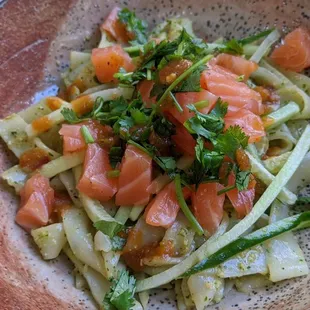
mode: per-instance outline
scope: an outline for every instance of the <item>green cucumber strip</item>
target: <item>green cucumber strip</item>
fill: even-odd
[[[266,185],[270,185],[274,180],[275,176],[268,171],[264,166],[262,162],[257,160],[257,159],[248,152],[246,151],[247,154],[250,160],[251,166],[251,171],[254,175],[256,177]],[[297,200],[297,196],[292,192],[285,187],[283,187],[280,192],[278,196],[278,199],[290,205],[294,204]]]
[[[243,54],[246,56],[251,56],[256,52],[259,47],[260,46],[254,45],[248,44],[250,45],[245,45],[243,48]]]
[[[262,228],[244,237],[241,237],[227,245],[218,251],[208,257],[182,275],[183,278],[210,268],[216,267],[230,258],[254,246],[262,243],[272,238],[289,231],[310,227],[310,211],[309,211],[278,221]]]
[[[128,219],[130,215],[132,208],[133,207],[127,206],[121,206],[118,210],[114,218],[114,220],[124,225]]]
[[[180,263],[159,274],[137,282],[137,292],[157,287],[167,283],[177,278],[193,266],[203,259],[214,253],[236,239],[254,224],[273,202],[294,173],[300,164],[310,147],[310,126],[308,125],[305,129],[294,150],[284,166],[257,202],[250,213],[241,221],[230,230],[213,241],[206,241],[201,247]]]
[[[275,75],[275,77],[281,81],[281,86],[279,87],[288,86],[293,86],[294,84],[284,75],[280,72],[273,66],[268,62],[264,60],[263,59],[260,63],[260,66],[266,69],[274,75]]]
[[[260,158],[256,147],[255,144],[251,143],[250,145],[249,143],[246,149],[258,162],[261,162],[261,159]]]
[[[260,61],[265,55],[268,51],[271,46],[280,38],[280,33],[275,29],[268,35],[256,51],[251,57],[250,60],[255,62],[257,63],[261,62]]]
[[[300,108],[299,105],[292,101],[289,102],[289,103],[275,111],[269,114],[262,117],[262,119],[264,126],[266,130],[269,130],[278,126],[284,123],[296,115],[300,112]]]
[[[274,31],[274,28],[270,29],[268,29],[260,32],[254,35],[252,35],[243,39],[237,41],[242,45],[246,45],[254,42],[259,40],[259,39],[263,38],[267,36]]]

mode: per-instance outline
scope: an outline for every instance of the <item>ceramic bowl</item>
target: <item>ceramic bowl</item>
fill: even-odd
[[[56,93],[59,85],[59,75],[66,67],[70,50],[84,50],[94,46],[99,37],[98,26],[115,5],[136,9],[138,15],[148,21],[151,26],[171,16],[186,16],[192,19],[197,34],[209,40],[215,39],[220,36],[238,38],[269,26],[276,26],[285,30],[301,25],[310,28],[310,0],[250,0],[246,1],[230,0],[131,0],[124,1],[94,0],[5,0],[0,2],[0,118],[18,111],[38,101],[40,97]],[[49,262],[43,261],[28,234],[14,223],[14,217],[18,205],[18,201],[12,190],[2,183],[0,197],[0,308],[4,310],[29,310],[42,309],[46,310],[89,309],[96,309],[96,305],[88,293],[75,289],[71,273],[73,267],[64,256]],[[277,283],[269,288],[255,291],[251,296],[231,291],[222,302],[208,309],[235,309],[246,310],[262,309],[303,310],[310,309],[310,276]],[[168,291],[153,290],[148,309],[176,309],[174,296]],[[2,172],[17,161],[1,142],[0,168]],[[305,231],[297,235],[309,263],[310,262],[309,231]]]

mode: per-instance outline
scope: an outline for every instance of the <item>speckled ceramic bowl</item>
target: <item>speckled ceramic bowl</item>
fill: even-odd
[[[82,50],[93,46],[98,36],[98,26],[104,19],[114,5],[126,6],[137,11],[138,15],[148,20],[151,26],[169,16],[189,16],[194,22],[194,27],[198,34],[211,40],[220,36],[231,37],[240,37],[268,26],[276,25],[280,28],[291,28],[301,24],[310,28],[310,0],[250,0],[246,1],[230,0],[131,0],[124,1],[84,0],[1,0],[0,5],[0,118],[22,109],[38,100],[40,96],[56,93],[60,72],[65,68],[70,50]],[[1,184],[0,205],[0,309],[6,310],[65,309],[97,309],[89,294],[75,289],[71,274],[72,266],[65,257],[49,262],[42,261],[29,236],[13,222],[18,202],[12,191],[5,184]],[[268,289],[260,290],[249,296],[232,291],[223,301],[209,309],[260,309],[303,310],[310,309],[310,276],[279,283]],[[174,297],[167,291],[153,291],[149,309],[172,309],[176,307]],[[15,160],[2,143],[1,145],[0,166],[1,172],[7,169]],[[310,251],[308,245],[310,233],[304,230],[299,236],[300,243],[310,264]]]

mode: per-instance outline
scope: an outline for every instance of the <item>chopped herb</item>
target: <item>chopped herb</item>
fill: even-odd
[[[188,105],[189,110],[195,113],[195,116],[187,120],[184,125],[188,130],[191,134],[196,134],[204,137],[208,139],[211,139],[217,136],[218,133],[221,132],[224,127],[224,122],[223,118],[226,113],[227,109],[227,105],[220,100],[218,100],[216,104],[214,109],[208,114],[204,114],[198,111],[194,105]]]
[[[242,171],[238,169],[236,175],[236,179],[235,184],[238,190],[238,191],[242,191],[247,189],[249,184],[251,172],[249,171]]]
[[[182,192],[181,181],[180,175],[178,173],[175,177],[175,182],[176,194],[178,202],[184,214],[189,221],[190,224],[194,231],[199,235],[203,235],[204,232],[203,229],[195,217],[192,213],[187,205]]]
[[[96,142],[95,141],[90,132],[88,128],[86,127],[88,126],[83,125],[80,130],[86,144],[92,143]]]
[[[166,171],[170,171],[176,169],[176,162],[174,158],[172,157],[157,157],[160,162],[161,162],[164,167],[165,172]]]
[[[175,106],[178,111],[178,112],[183,113],[183,109],[175,97],[171,91],[170,90],[169,95],[172,99]]]
[[[115,237],[111,238],[112,248],[112,250],[117,251],[121,251],[125,245],[126,243],[126,239],[124,238],[122,238],[118,236],[113,236]]]
[[[310,204],[310,197],[298,197],[297,201],[296,202],[297,206],[298,205]]]
[[[112,76],[117,79],[118,79],[118,81],[126,86],[127,85],[131,86],[136,85],[139,81],[144,79],[147,78],[147,74],[145,72],[141,71],[127,72],[124,68],[120,68],[118,73],[116,73]]]
[[[193,104],[198,111],[199,108],[199,110],[209,106],[210,102],[207,100],[203,100],[198,102],[197,102]]]
[[[163,102],[170,92],[181,82],[186,78],[194,71],[201,66],[205,64],[211,59],[213,58],[213,55],[207,55],[198,61],[185,71],[179,76],[175,79],[173,83],[171,83],[160,98],[157,103],[157,107],[160,107]]]
[[[120,174],[120,170],[111,170],[107,172],[107,177],[110,178],[117,178]]]
[[[162,137],[169,137],[175,133],[175,126],[165,118],[161,116],[154,120],[153,124],[153,128],[156,133],[157,134]]]
[[[200,83],[200,79],[202,71],[204,71],[206,67],[203,65],[202,65],[196,69],[184,80],[177,86],[175,90],[178,92],[199,92],[201,89]]]
[[[233,39],[229,41],[225,43],[224,42],[224,46],[219,48],[219,51],[222,53],[226,53],[242,55],[243,53],[243,48],[242,46],[237,40]]]
[[[124,225],[115,221],[109,221],[101,220],[94,223],[94,227],[98,230],[109,236],[111,238],[112,238],[117,234],[124,229]]]
[[[110,150],[109,155],[110,163],[113,168],[115,168],[117,164],[121,162],[124,152],[122,148],[120,147],[112,147]]]
[[[112,279],[112,282],[109,293],[105,295],[103,302],[103,308],[106,310],[115,310],[113,309],[122,310],[130,310],[134,305],[134,295],[136,287],[135,288],[136,281],[134,277],[129,275],[128,271],[120,271],[117,279]]]
[[[83,119],[79,118],[75,112],[72,109],[68,108],[63,108],[61,111],[61,113],[66,121],[71,124],[79,123],[83,121]]]
[[[147,41],[147,29],[148,25],[146,21],[137,18],[135,12],[133,12],[126,8],[124,8],[118,13],[118,17],[120,22],[126,25],[126,29],[128,33],[133,35],[135,39],[129,42],[133,45],[145,44]]]
[[[238,82],[243,82],[245,78],[245,76],[243,75],[241,75],[237,77],[236,80]]]

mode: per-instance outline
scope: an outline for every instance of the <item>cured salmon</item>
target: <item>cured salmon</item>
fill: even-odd
[[[110,200],[114,196],[117,191],[117,185],[118,181],[117,178],[109,178],[107,173],[112,170],[109,159],[108,151],[102,148],[98,144],[94,143],[89,145],[88,143],[85,157],[83,169],[83,173],[81,178],[77,185],[77,189],[89,197],[104,202]]]
[[[225,124],[225,129],[231,126],[238,125],[240,126],[247,136],[249,136],[249,143],[252,143],[260,141],[260,139],[266,135],[263,123],[260,117],[256,115],[250,111],[245,109],[229,109],[228,112],[224,118]]]
[[[225,194],[217,195],[217,192],[224,188],[221,184],[217,183],[203,183],[198,186],[197,191],[192,193],[192,207],[194,211],[195,216],[202,227],[207,230],[210,234],[214,233],[220,224],[223,217],[223,207],[225,198]]]
[[[231,106],[238,108],[243,108],[249,110],[255,114],[260,115],[264,113],[264,108],[262,104],[262,99],[260,94],[254,90],[248,87],[245,83],[237,81],[237,76],[232,73],[227,73],[228,70],[226,70],[217,65],[213,65],[209,69],[202,72],[200,83],[201,83],[202,88],[209,90],[213,94],[220,98]]]
[[[95,141],[103,147],[109,148],[114,145],[115,139],[113,133],[113,131],[111,127],[107,125],[101,125],[98,121],[92,120],[87,121],[77,124],[70,125],[66,124],[63,124],[61,129],[60,129],[59,133],[63,138],[63,152],[65,155],[73,152],[77,152],[86,149],[87,144],[86,144],[81,132],[81,128],[84,124],[87,127]]]
[[[283,68],[296,72],[300,72],[310,66],[310,31],[300,27],[293,31],[288,34],[284,39],[284,43],[281,45],[275,48],[270,57],[277,64]]]
[[[95,73],[98,79],[102,83],[116,82],[118,81],[114,78],[114,74],[119,72],[120,67],[124,69],[128,72],[134,71],[135,67],[129,55],[123,49],[120,45],[116,45],[103,48],[96,48],[92,50],[91,60],[93,64],[95,69]]]
[[[215,59],[215,63],[218,65],[227,69],[238,76],[243,76],[243,80],[246,81],[250,76],[250,75],[258,69],[258,64],[252,61],[246,59],[242,57],[223,53],[218,55]]]
[[[54,191],[51,187],[47,178],[38,173],[28,179],[25,185],[20,192],[21,200],[21,207],[18,211],[15,219],[18,224],[28,231],[44,226],[48,224],[49,218],[52,212],[54,200]]]
[[[195,151],[196,141],[186,129],[186,128],[181,125],[177,125],[179,126],[176,126],[176,133],[170,137],[175,144],[177,149],[181,152],[191,156],[195,156]]]
[[[146,219],[146,223],[153,226],[169,227],[173,224],[177,216],[178,212],[180,208],[176,195],[175,182],[171,182],[163,188],[153,199],[149,204],[145,212]],[[183,188],[183,193],[184,199],[190,198],[191,191],[187,187]]]
[[[144,81],[140,81],[137,85],[137,91],[140,92],[142,100],[147,108],[151,108],[153,104],[156,104],[156,97],[151,97],[151,92],[155,83],[154,81],[150,80],[142,80]]]
[[[206,90],[202,90],[199,92],[183,92],[175,94],[176,99],[182,108],[184,112],[179,112],[175,106],[171,104],[169,108],[165,111],[167,111],[177,120],[182,124],[190,118],[195,114],[188,109],[187,105],[197,103],[203,101],[208,101],[209,104],[202,108],[196,108],[202,113],[207,114],[211,110],[212,110],[218,98],[219,97],[214,95]]]
[[[230,201],[236,211],[239,218],[242,218],[248,214],[251,210],[253,206],[253,202],[255,197],[255,186],[256,182],[253,178],[250,182],[248,188],[248,189],[242,191],[238,191],[238,189],[236,188],[226,192],[226,194]],[[235,183],[235,176],[232,172],[228,178],[228,185],[234,185]]]
[[[152,177],[152,158],[147,154],[136,147],[130,144],[128,144],[121,164],[120,173],[118,184],[118,190],[115,201],[116,205],[125,206],[143,206],[149,202],[150,196],[146,189],[150,186]]]
[[[119,43],[123,44],[127,43],[129,39],[133,39],[131,34],[127,32],[126,27],[118,18],[118,14],[121,10],[122,9],[118,7],[114,7],[114,8],[110,13],[106,19],[101,26],[101,29],[105,30],[109,35],[110,37]]]

